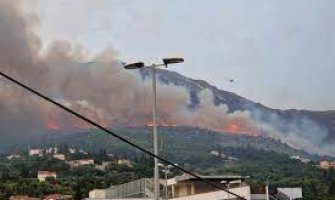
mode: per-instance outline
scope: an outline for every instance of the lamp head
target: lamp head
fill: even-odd
[[[144,67],[144,63],[142,62],[135,62],[137,63],[132,63],[124,65],[124,68],[127,69],[139,69]]]
[[[180,63],[184,62],[184,58],[163,58],[163,62],[165,65],[172,64]]]

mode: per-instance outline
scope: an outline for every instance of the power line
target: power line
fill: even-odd
[[[179,166],[168,160],[154,154],[147,150],[115,133],[111,131],[94,121],[90,119],[59,103],[49,97],[48,97],[36,90],[35,90],[19,81],[4,73],[0,72],[0,75],[4,77],[6,79],[12,82],[26,90],[53,104],[59,108],[64,110],[69,113],[101,130],[108,134],[113,136],[118,139],[151,156],[152,157],[156,158],[165,163],[171,165],[177,169],[178,169],[212,186],[216,188],[224,191],[228,193],[229,194],[233,195],[239,199],[244,200],[248,200],[243,197],[228,190],[221,186],[217,184],[207,180],[196,174]]]

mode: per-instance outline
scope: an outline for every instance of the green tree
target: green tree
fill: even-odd
[[[333,180],[330,185],[330,186],[328,191],[330,192],[328,192],[330,196],[335,196],[335,180]]]

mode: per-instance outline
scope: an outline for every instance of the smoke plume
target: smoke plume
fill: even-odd
[[[84,50],[65,41],[56,41],[47,48],[42,50],[42,42],[34,32],[34,27],[36,23],[36,18],[30,18],[21,11],[19,1],[7,0],[1,0],[0,5],[0,70],[16,78],[80,113],[106,126],[123,125],[151,125],[151,102],[150,80],[142,79],[138,71],[124,71],[116,50],[108,49],[88,61]],[[319,153],[335,155],[335,151],[329,151],[313,143],[316,139],[311,136],[301,138],[298,133],[304,130],[299,127],[294,127],[286,134],[282,132],[282,125],[275,126],[271,124],[278,124],[279,119],[274,119],[266,123],[248,111],[230,111],[228,105],[214,105],[212,90],[203,90],[199,95],[200,102],[195,109],[189,110],[187,106],[191,100],[187,88],[159,83],[158,96],[158,123],[162,125],[191,126],[238,134],[265,135],[280,139],[299,148],[310,150]],[[52,106],[8,82],[0,79],[0,131],[2,139],[10,135],[20,137],[48,129],[53,130],[75,128],[90,128],[89,126]]]

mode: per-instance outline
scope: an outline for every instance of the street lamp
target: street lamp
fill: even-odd
[[[237,183],[241,184],[241,181],[239,180],[224,180],[219,183],[221,183],[226,185],[227,187],[227,199],[230,199],[230,193],[229,192],[231,183],[232,184],[237,184]],[[246,178],[248,178],[247,176]]]
[[[269,200],[269,178],[271,178],[271,177],[269,174],[266,179],[266,200]]]
[[[164,165],[160,163],[158,163],[158,167],[162,167],[163,168],[162,172],[165,174],[165,199],[167,200],[168,198],[168,189],[167,182],[168,174],[173,171],[170,170],[174,167],[171,165]]]
[[[156,98],[156,68],[159,67],[163,67],[163,66],[167,68],[169,64],[175,64],[184,62],[184,58],[163,58],[162,63],[158,63],[158,64],[155,63],[148,66],[146,66],[143,62],[139,62],[127,64],[123,67],[126,69],[133,69],[150,68],[152,72],[152,83],[153,103],[152,109],[153,121],[153,145],[154,153],[157,157],[158,153],[157,131],[156,114],[157,101]],[[154,161],[154,190],[155,200],[159,200],[159,173],[158,164],[158,160],[155,156]]]
[[[224,181],[219,182],[225,184],[227,187],[227,192],[228,190],[227,195],[227,199],[230,199],[230,193],[229,193],[231,181],[227,180],[222,180]]]

